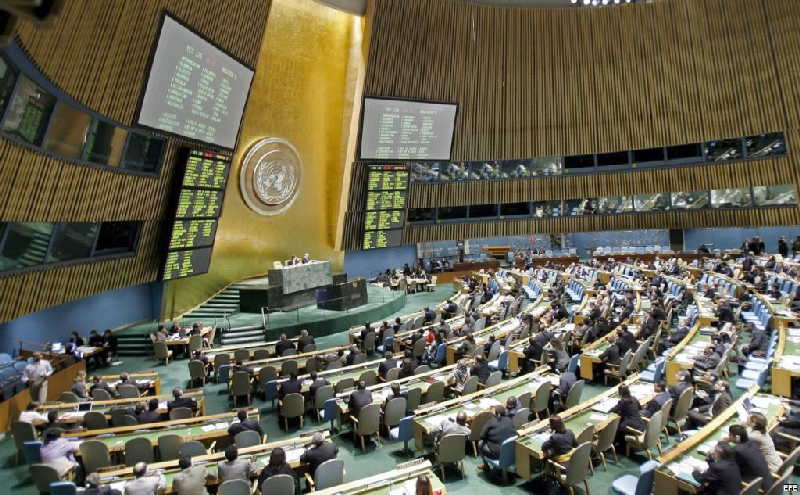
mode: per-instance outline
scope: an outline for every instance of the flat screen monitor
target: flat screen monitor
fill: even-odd
[[[243,64],[172,17],[165,13],[153,55],[150,70],[139,109],[137,121],[139,125],[183,137],[208,143],[229,149],[235,148],[241,121],[248,96],[254,72]]]
[[[457,104],[426,102],[368,97],[364,99],[360,147],[360,159],[411,160],[450,160],[457,109]]]

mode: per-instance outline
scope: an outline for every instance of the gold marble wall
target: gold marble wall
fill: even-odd
[[[308,252],[316,259],[330,259],[335,271],[342,270],[343,252],[334,249],[349,130],[349,120],[355,95],[355,79],[352,74],[358,64],[352,64],[353,48],[361,42],[362,19],[323,6],[310,0],[273,0],[240,137],[229,179],[209,274],[166,283],[162,316],[169,317],[191,309],[233,281],[264,273],[273,261]],[[298,197],[288,210],[278,216],[266,217],[252,212],[245,204],[239,191],[239,168],[241,159],[251,144],[264,137],[279,137],[290,141],[298,150],[303,162],[302,181]]]

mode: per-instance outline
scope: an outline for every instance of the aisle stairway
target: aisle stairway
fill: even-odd
[[[223,320],[225,316],[239,311],[239,306],[240,300],[239,293],[239,289],[245,286],[242,284],[232,284],[209,300],[202,304],[197,308],[183,316],[183,319],[187,321],[205,320]]]
[[[147,335],[141,334],[126,334],[122,333],[117,335],[118,351],[118,356],[149,356],[153,354],[153,347]]]

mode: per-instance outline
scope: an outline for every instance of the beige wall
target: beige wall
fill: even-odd
[[[315,258],[332,260],[333,270],[342,270],[343,252],[334,250],[349,125],[357,78],[351,76],[358,64],[351,63],[351,56],[358,56],[361,37],[362,19],[319,5],[311,0],[273,0],[248,105],[244,116],[239,145],[235,153],[209,274],[167,283],[162,314],[167,317],[187,311],[232,282],[251,276],[264,273],[273,260],[309,252]],[[239,191],[239,170],[241,158],[252,143],[264,137],[279,137],[290,141],[298,150],[303,162],[302,181],[298,197],[288,210],[278,216],[266,217],[252,212],[245,204]]]

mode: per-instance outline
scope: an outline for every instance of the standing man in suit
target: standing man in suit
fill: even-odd
[[[193,466],[189,456],[182,456],[179,461],[180,472],[174,475],[172,483],[172,490],[179,495],[207,495],[206,485],[206,479],[208,474],[205,465],[201,465]]]
[[[387,372],[391,369],[397,368],[397,362],[390,351],[384,353],[385,360],[380,363],[378,370],[378,374],[380,378],[385,379]]]
[[[372,395],[370,391],[366,389],[366,383],[362,380],[357,383],[357,390],[351,393],[349,399],[348,404],[349,414],[352,416],[357,418],[359,413],[362,408],[372,403]]]
[[[696,470],[693,471],[692,476],[703,486],[703,493],[711,495],[729,495],[741,492],[741,484],[742,480],[740,470],[735,460],[735,451],[725,442],[718,442],[708,459],[708,469],[703,472]]]
[[[326,442],[322,433],[317,432],[313,434],[311,444],[313,445],[303,453],[300,458],[301,463],[307,464],[310,473],[313,477],[317,467],[327,460],[335,459],[338,454],[338,447],[331,442]]]
[[[229,445],[225,451],[225,461],[218,463],[217,467],[218,477],[221,483],[226,481],[240,479],[249,483],[255,475],[257,468],[256,464],[250,460],[238,458],[238,448],[234,445]]]
[[[183,390],[179,388],[175,388],[173,391],[173,396],[175,400],[168,402],[168,411],[172,411],[172,409],[180,407],[185,407],[190,409],[194,412],[196,412],[198,407],[197,402],[193,398],[185,397],[183,395]]]
[[[243,431],[249,430],[257,432],[263,440],[264,433],[260,425],[257,421],[248,418],[248,414],[246,409],[239,409],[237,412],[237,416],[238,422],[234,422],[229,428],[228,431],[229,437],[233,440],[237,434]]]
[[[124,495],[152,495],[156,493],[161,493],[166,487],[166,481],[163,474],[156,472],[148,472],[146,462],[139,462],[134,465],[133,470],[134,479],[127,481],[124,486]]]

